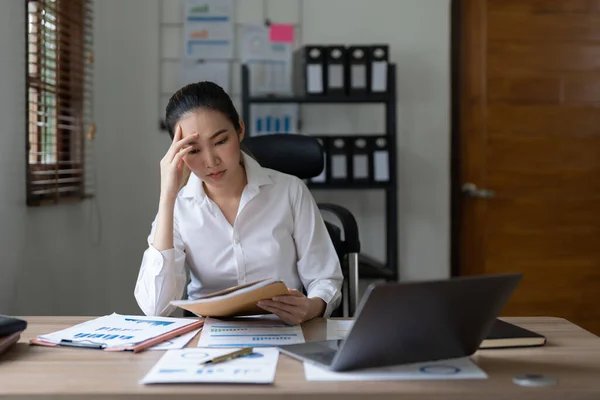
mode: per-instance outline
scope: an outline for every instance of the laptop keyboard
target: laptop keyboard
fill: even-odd
[[[311,353],[307,355],[307,357],[313,360],[326,365],[330,365],[332,362],[336,354],[336,353],[335,349],[331,351],[326,351]]]

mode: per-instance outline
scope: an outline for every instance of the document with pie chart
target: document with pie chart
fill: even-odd
[[[238,349],[191,348],[167,351],[144,377],[140,380],[140,384],[181,383],[244,383],[267,384],[273,383],[275,376],[279,354],[277,348],[264,348],[256,349],[249,355],[229,360],[212,365],[211,364],[201,365],[203,361],[227,354]]]

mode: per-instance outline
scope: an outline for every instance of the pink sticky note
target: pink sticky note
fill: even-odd
[[[269,37],[271,42],[276,42],[293,43],[294,39],[294,29],[293,25],[287,24],[270,24]]]

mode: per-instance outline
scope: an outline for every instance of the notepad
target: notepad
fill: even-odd
[[[480,345],[480,349],[506,348],[543,346],[546,342],[546,337],[537,333],[499,319],[497,319],[489,333]],[[353,325],[354,320],[327,320],[327,340],[338,339],[344,339],[348,334]]]
[[[546,337],[537,333],[499,319],[497,319],[494,324],[491,331],[487,336],[480,346],[481,349],[503,348],[520,347],[528,347],[541,346],[546,343]]]
[[[276,296],[283,295],[289,295],[289,290],[283,281],[272,279],[265,279],[233,287],[191,300],[185,300],[171,301],[172,304],[196,314],[200,316],[209,317],[229,317],[268,314],[269,312],[257,306],[258,301],[262,300],[271,299]]]

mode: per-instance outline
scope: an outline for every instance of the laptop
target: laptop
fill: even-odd
[[[341,371],[438,360],[470,356],[477,350],[490,331],[501,311],[521,279],[523,274],[502,274],[453,278],[444,280],[390,283],[374,283],[368,287],[357,309],[354,323],[346,339],[277,346],[280,352],[303,361],[309,362],[333,371]]]

